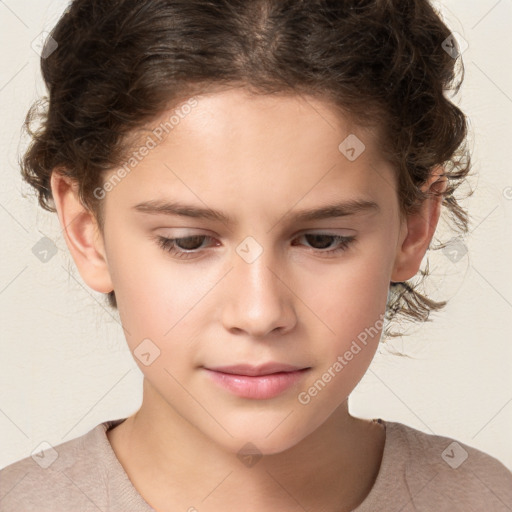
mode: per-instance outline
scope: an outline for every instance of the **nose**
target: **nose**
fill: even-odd
[[[282,270],[282,266],[276,264],[275,258],[271,257],[271,250],[263,250],[255,260],[245,259],[237,254],[234,258],[234,265],[225,284],[226,288],[226,293],[222,316],[224,327],[231,332],[242,332],[251,337],[262,338],[275,331],[287,332],[295,326],[297,319],[294,307],[294,294],[287,283],[286,274]]]

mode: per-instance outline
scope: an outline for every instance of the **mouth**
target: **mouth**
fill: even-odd
[[[233,394],[243,398],[263,400],[272,398],[277,396],[298,383],[311,369],[311,367],[300,367],[275,363],[269,363],[256,367],[246,364],[230,366],[210,368],[202,367],[208,377],[221,388]]]
[[[248,376],[263,376],[278,373],[287,373],[310,368],[308,367],[303,367],[287,364],[275,362],[270,362],[255,366],[248,364],[240,364],[228,366],[210,367],[207,369],[214,371],[229,374]]]

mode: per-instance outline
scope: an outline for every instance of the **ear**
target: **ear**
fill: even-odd
[[[51,176],[51,185],[52,193],[59,219],[67,245],[82,278],[89,287],[98,292],[107,293],[114,290],[108,268],[103,241],[97,222],[92,212],[83,206],[78,196],[78,184],[54,169]]]
[[[438,223],[443,195],[430,195],[423,203],[418,212],[410,215],[403,221],[391,279],[392,282],[403,282],[415,276],[419,270],[423,258],[428,248]],[[421,188],[422,192],[441,193],[445,191],[448,183],[447,179],[443,174],[443,167],[435,167],[427,181]]]

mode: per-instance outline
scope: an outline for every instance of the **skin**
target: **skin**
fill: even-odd
[[[115,291],[128,346],[132,352],[148,337],[161,353],[149,366],[134,358],[144,376],[143,401],[139,410],[107,435],[115,453],[142,497],[157,511],[184,510],[218,511],[223,510],[339,511],[352,509],[366,498],[379,471],[386,431],[378,424],[349,415],[347,399],[369,367],[379,343],[380,329],[324,388],[306,404],[299,403],[298,394],[309,389],[366,328],[377,326],[385,311],[390,281],[403,281],[415,276],[436,228],[440,211],[440,198],[427,199],[417,214],[400,219],[393,170],[378,152],[375,133],[356,126],[322,100],[297,96],[253,96],[239,88],[197,97],[198,105],[104,198],[105,226],[101,234],[93,215],[78,200],[76,185],[55,171],[51,179],[52,190],[66,242],[85,284],[99,292]],[[311,368],[300,382],[270,400],[240,398],[217,386],[201,367],[249,362],[255,365],[268,361],[277,361]],[[134,212],[134,204],[154,199],[179,200],[193,205],[221,210],[235,219],[232,226],[210,220]],[[377,201],[380,211],[307,222],[291,222],[291,215],[300,210],[360,197]],[[179,259],[157,245],[155,237],[210,236],[190,259]],[[336,238],[317,241],[300,235],[319,232],[357,237],[343,252],[327,257],[321,252],[337,247]],[[355,134],[367,147],[355,161],[349,161],[337,147],[350,134]],[[264,251],[249,264],[235,250],[250,235]],[[236,454],[248,442],[253,443],[264,457],[251,467],[242,464]],[[446,183],[436,170],[422,189],[444,190]]]

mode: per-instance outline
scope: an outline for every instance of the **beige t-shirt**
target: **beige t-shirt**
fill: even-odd
[[[512,474],[500,461],[485,453],[449,438],[425,433],[398,422],[384,421],[386,438],[381,465],[377,478],[368,496],[353,512],[411,512],[457,512],[512,512]],[[101,423],[84,435],[9,465],[0,471],[0,512],[155,512],[134,487],[117,458],[106,435],[106,431],[122,422],[124,418]],[[202,507],[198,503],[195,508],[200,512]]]

